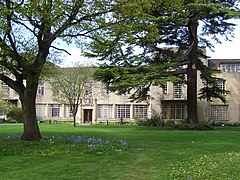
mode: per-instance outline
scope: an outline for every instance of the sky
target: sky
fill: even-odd
[[[235,36],[236,37],[231,40],[233,41],[225,41],[224,39],[220,40],[223,42],[220,44],[215,44],[214,52],[210,51],[212,50],[207,49],[207,56],[212,59],[240,59],[240,23],[238,23],[238,24],[235,28],[235,33],[234,31]],[[73,45],[69,45],[71,46],[67,46],[66,49],[71,55],[71,56],[66,54],[64,58],[63,57],[64,60],[62,64],[60,64],[60,66],[65,67],[70,67],[74,66],[75,63],[86,64],[88,65],[93,64],[97,62],[92,59],[88,59],[85,57],[81,56],[81,54],[80,50]]]
[[[234,31],[235,37],[230,43],[230,41],[226,41],[222,40],[222,44],[215,44],[215,49],[214,47],[215,52],[213,52],[208,49],[207,50],[207,55],[210,56],[211,59],[240,59],[240,23],[238,23],[238,24],[235,28],[235,33]]]

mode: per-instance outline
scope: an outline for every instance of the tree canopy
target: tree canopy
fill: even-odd
[[[101,60],[107,61],[95,72],[95,78],[108,84],[110,90],[122,93],[135,89],[135,92],[132,97],[134,100],[147,98],[148,92],[151,85],[161,85],[167,81],[187,83],[188,109],[188,123],[197,123],[197,71],[200,71],[205,86],[200,93],[201,97],[210,100],[213,98],[219,98],[225,101],[224,94],[217,86],[217,78],[213,77],[208,67],[201,62],[201,58],[206,58],[204,47],[214,49],[213,41],[220,42],[219,35],[223,36],[228,40],[232,37],[235,24],[231,23],[228,19],[239,18],[238,0],[181,0],[177,1],[171,0],[132,0],[113,13],[110,20],[122,22],[105,28],[102,31],[95,34],[95,39],[91,43],[85,54],[91,57],[96,57]]]
[[[100,30],[102,26],[97,26],[98,22],[102,22],[102,19],[115,9],[117,4],[115,1],[107,0],[73,0],[69,1],[63,0],[37,0],[33,1],[29,0],[5,0],[0,2],[0,70],[0,80],[5,82],[7,84],[19,94],[23,110],[24,128],[22,139],[27,140],[39,140],[41,137],[37,123],[36,118],[35,102],[38,83],[41,72],[46,61],[54,59],[59,52],[69,53],[61,47],[61,41],[64,41],[68,44],[76,42],[81,49],[84,41],[88,38],[95,38],[92,34],[95,30]]]
[[[86,92],[86,87],[87,83],[92,81],[92,78],[93,68],[89,67],[85,67],[77,66],[76,67],[70,68],[57,68],[54,75],[49,79],[50,83],[51,83],[51,87],[53,94],[52,99],[63,104],[68,105],[69,105],[70,111],[71,115],[72,114],[74,125],[75,128],[76,124],[76,115],[78,111],[78,108],[81,103],[81,101],[85,98]]]

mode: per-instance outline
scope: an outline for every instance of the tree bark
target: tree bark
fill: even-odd
[[[190,45],[191,43],[190,51],[188,55],[188,59],[187,78],[187,122],[190,124],[198,124],[197,107],[197,62],[198,57],[197,54],[198,41],[197,38],[197,32],[198,22],[195,20],[190,20],[189,24],[188,25],[189,33]]]
[[[23,116],[24,124],[24,129],[22,137],[23,140],[32,141],[37,141],[41,139],[41,136],[37,121],[36,114],[35,103],[36,95],[38,84],[38,78],[33,76],[27,79],[27,83],[26,87],[24,91],[21,95],[20,98],[22,105]]]
[[[76,127],[76,114],[74,114],[73,117],[73,126]]]

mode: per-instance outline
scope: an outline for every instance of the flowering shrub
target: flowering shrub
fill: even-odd
[[[178,162],[172,169],[172,175],[173,179],[177,180],[184,179],[194,180],[201,179],[209,179],[213,180],[226,179],[239,179],[240,175],[240,154],[238,153],[217,153],[219,154],[210,155],[206,155],[199,157],[192,157],[186,161],[182,162]]]

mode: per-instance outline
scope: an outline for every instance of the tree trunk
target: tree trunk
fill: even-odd
[[[197,107],[197,61],[198,58],[197,53],[198,42],[197,39],[197,32],[198,22],[195,20],[191,20],[188,25],[189,33],[190,33],[189,36],[191,47],[190,51],[188,55],[188,59],[187,78],[187,122],[190,124],[198,124]]]
[[[73,118],[73,126],[76,127],[76,117],[78,105],[77,107],[74,103],[70,102],[70,111],[72,112]]]
[[[76,114],[74,114],[73,117],[73,126],[76,127]]]
[[[37,78],[31,77],[27,79],[27,82],[26,87],[24,91],[20,97],[22,105],[23,116],[24,124],[24,131],[22,137],[23,140],[32,141],[37,141],[41,139],[41,136],[37,121],[36,114],[35,104],[37,87],[38,87],[38,82]]]

